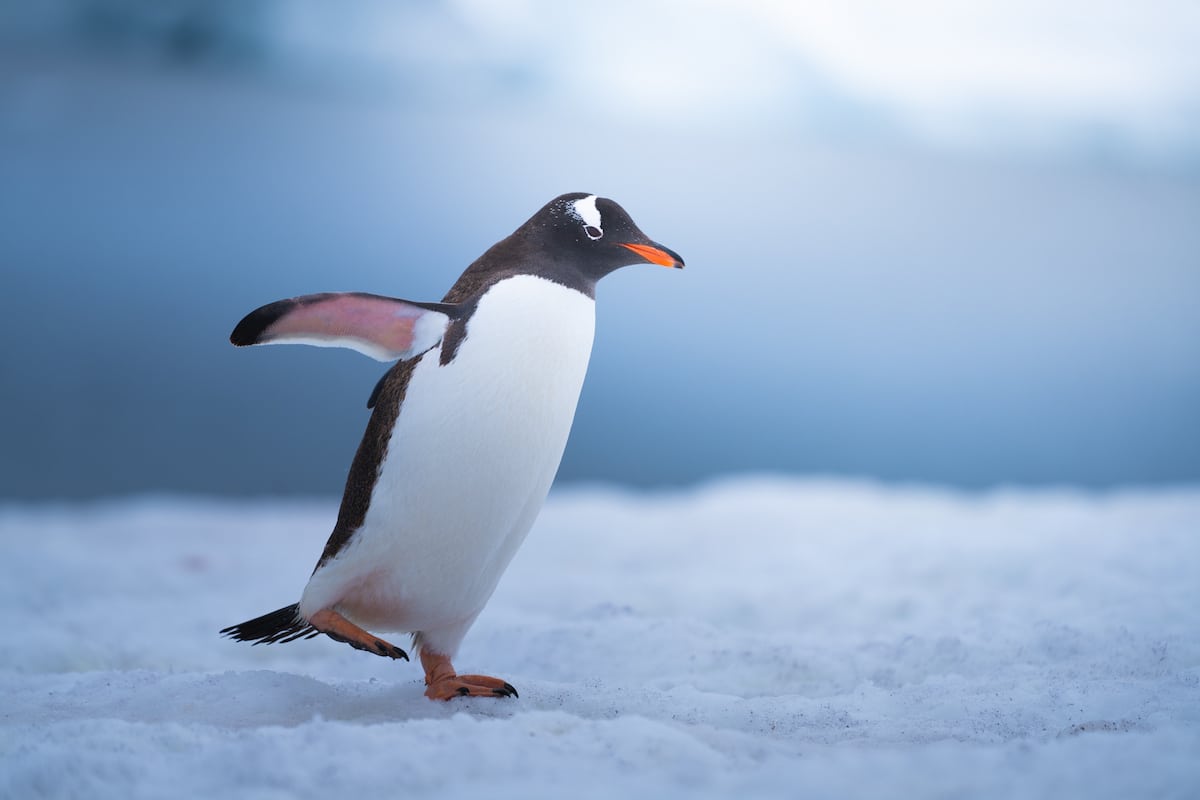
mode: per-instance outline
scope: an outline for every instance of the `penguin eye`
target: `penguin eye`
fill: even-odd
[[[590,225],[584,225],[584,231],[590,240],[595,240],[599,239],[604,235],[600,228]]]

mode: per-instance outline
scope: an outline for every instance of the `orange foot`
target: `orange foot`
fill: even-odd
[[[385,657],[408,660],[408,656],[405,651],[373,635],[354,624],[332,609],[324,609],[314,614],[308,621],[312,627],[337,641],[344,642],[357,649],[369,652]]]
[[[463,696],[518,697],[517,690],[510,684],[500,679],[482,675],[457,675],[448,657],[425,650],[421,650],[420,658],[425,671],[426,697],[436,700],[446,700]]]

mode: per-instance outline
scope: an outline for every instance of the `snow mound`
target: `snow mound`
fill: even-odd
[[[216,638],[217,629],[295,601],[336,515],[333,504],[140,499],[84,506],[0,507],[0,620],[8,643],[0,653],[0,797],[345,797],[357,792],[436,790],[441,797],[784,796],[1197,796],[1200,776],[1200,490],[1088,494],[1065,491],[970,494],[866,484],[759,478],[728,482],[685,493],[644,495],[597,488],[556,493],[466,644],[456,666],[504,677],[522,692],[519,700],[462,699],[440,705],[423,699],[419,668],[363,654],[326,639],[253,647]]]

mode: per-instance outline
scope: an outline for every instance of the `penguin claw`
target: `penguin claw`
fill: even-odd
[[[402,649],[382,640],[377,639],[374,644],[377,654],[395,659],[409,660],[407,653]]]

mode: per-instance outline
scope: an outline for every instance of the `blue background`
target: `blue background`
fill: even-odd
[[[626,268],[600,284],[596,349],[559,481],[595,480],[638,486],[689,484],[729,472],[776,471],[982,487],[1006,484],[1108,486],[1200,480],[1200,85],[1195,57],[1154,42],[1200,28],[1167,2],[1155,30],[1122,34],[1131,73],[1162,89],[1144,109],[1056,74],[1055,50],[1112,61],[1096,40],[999,7],[1031,40],[1042,82],[1014,74],[1008,92],[971,73],[944,91],[917,75],[863,89],[861,76],[775,30],[755,4],[573,6],[526,2],[501,15],[476,4],[366,4],[336,12],[315,4],[54,2],[0,14],[0,251],[4,312],[0,319],[0,497],[77,498],[150,491],[255,494],[338,493],[368,414],[364,402],[384,366],[347,351],[288,348],[233,350],[226,337],[241,315],[267,301],[308,292],[353,290],[437,300],[467,264],[557,193],[588,190],[620,201],[648,234],[684,255],[688,269]],[[912,47],[933,56],[959,31],[928,29]],[[952,97],[930,112],[922,97]],[[877,75],[893,78],[884,53]]]

